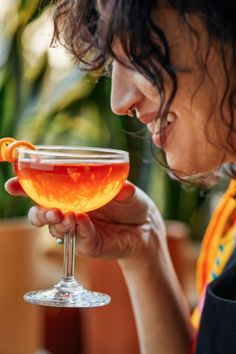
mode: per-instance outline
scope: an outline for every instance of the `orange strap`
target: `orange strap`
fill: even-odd
[[[236,225],[235,211],[236,209],[236,180],[232,180],[226,192],[220,201],[219,205],[215,211],[207,228],[202,242],[200,255],[198,260],[197,269],[197,288],[200,301],[192,316],[192,322],[195,328],[198,329],[202,311],[207,284],[221,274],[225,266],[232,254],[235,246],[234,238]]]

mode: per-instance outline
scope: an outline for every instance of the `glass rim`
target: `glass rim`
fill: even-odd
[[[59,145],[35,145],[36,151],[31,149],[22,147],[17,148],[18,153],[39,155],[38,156],[42,155],[46,157],[56,157],[79,159],[87,160],[89,161],[93,159],[100,160],[106,159],[109,160],[116,160],[129,161],[129,153],[124,150],[108,148],[96,147],[77,146]],[[88,152],[88,154],[84,153],[81,152]]]

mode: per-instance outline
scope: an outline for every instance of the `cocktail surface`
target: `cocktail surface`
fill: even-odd
[[[58,208],[64,213],[69,211],[78,212],[86,212],[94,210],[104,205],[114,198],[122,187],[128,175],[129,169],[129,162],[89,163],[71,163],[47,161],[39,160],[31,160],[20,160],[15,162],[15,168],[16,174],[23,189],[32,200],[43,207],[52,208]]]

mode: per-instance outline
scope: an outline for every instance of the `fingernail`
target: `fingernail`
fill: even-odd
[[[62,224],[66,226],[70,224],[71,222],[70,218],[68,217],[70,216],[65,216],[64,220],[63,220]]]
[[[55,221],[55,217],[57,220],[58,218],[53,211],[48,211],[45,215],[45,217],[49,222],[54,221]]]

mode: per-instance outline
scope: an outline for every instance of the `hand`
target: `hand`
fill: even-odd
[[[165,240],[165,229],[163,221],[159,213],[152,200],[146,194],[129,182],[126,183],[119,194],[110,202],[106,205],[95,211],[90,212],[87,214],[76,214],[72,212],[64,214],[61,213],[59,209],[49,209],[38,206],[33,206],[29,211],[29,220],[34,226],[39,227],[48,224],[51,235],[57,238],[63,238],[64,234],[72,228],[75,228],[77,239],[76,243],[79,253],[86,255],[113,259],[136,258],[140,258],[150,249],[157,247],[161,240]],[[16,177],[6,182],[5,189],[11,194],[15,196],[20,195],[25,195]]]

